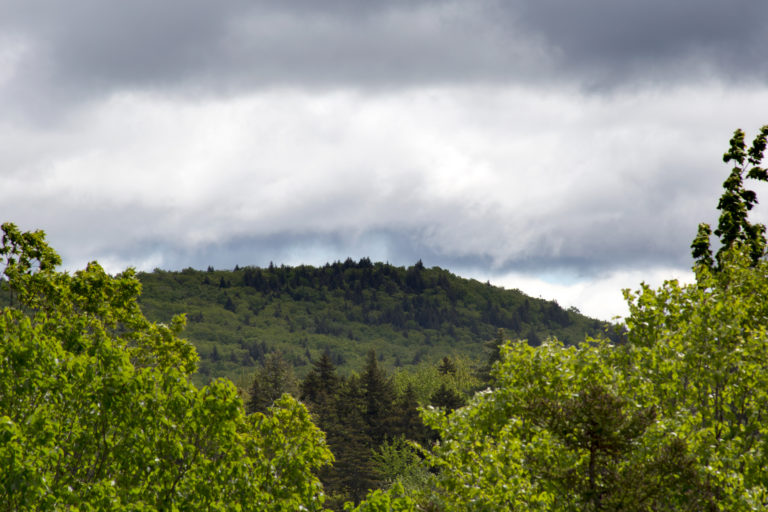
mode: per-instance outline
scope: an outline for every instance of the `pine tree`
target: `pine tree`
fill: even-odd
[[[426,446],[432,438],[430,431],[423,423],[420,416],[418,403],[415,391],[410,382],[402,395],[397,399],[394,405],[392,432],[392,436],[403,436],[419,443]]]
[[[505,332],[503,328],[497,329],[496,336],[491,340],[485,343],[485,348],[488,353],[486,364],[478,370],[478,376],[480,380],[486,383],[491,383],[492,379],[491,374],[491,369],[496,362],[500,360],[500,353],[501,347],[504,343],[505,339]]]
[[[348,499],[358,503],[365,496],[369,489],[379,486],[380,481],[372,460],[374,446],[370,437],[364,415],[365,408],[361,383],[359,377],[353,377],[346,380],[340,387],[334,406],[334,414],[325,418],[325,423],[320,427],[326,432],[328,444],[335,458],[333,466],[322,471],[319,476],[326,490],[337,505]]]

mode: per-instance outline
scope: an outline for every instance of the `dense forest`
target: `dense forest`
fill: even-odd
[[[375,350],[381,364],[389,368],[408,366],[424,361],[433,363],[445,356],[483,357],[483,342],[493,339],[500,327],[513,339],[525,339],[534,346],[552,336],[569,344],[613,330],[604,322],[585,317],[573,308],[566,310],[553,301],[529,297],[518,290],[507,290],[474,280],[463,279],[441,268],[426,268],[420,261],[407,268],[373,262],[365,258],[356,262],[350,259],[320,267],[300,266],[238,267],[231,271],[209,268],[205,271],[189,269],[175,272],[157,270],[137,275],[142,284],[141,308],[150,320],[167,322],[174,314],[186,313],[187,325],[184,334],[196,347],[201,358],[196,382],[205,383],[216,377],[227,376],[242,385],[269,352],[279,351],[299,375],[304,375],[321,354],[328,354],[342,375],[362,368],[368,351]]]
[[[765,125],[749,147],[737,129],[723,160],[732,165],[717,206],[720,214],[716,229],[702,223],[691,246],[695,281],[687,285],[671,279],[655,290],[647,285],[624,293],[630,309],[621,343],[590,335],[571,345],[552,337],[535,344],[507,338],[498,330],[481,360],[445,356],[390,374],[373,349],[349,373],[341,374],[322,345],[301,377],[279,349],[267,352],[255,371],[245,398],[231,380],[222,378],[197,387],[192,380],[199,362],[196,348],[182,336],[185,321],[180,315],[165,323],[148,320],[139,303],[141,283],[132,269],[110,276],[95,262],[72,274],[56,270],[62,262],[41,231],[23,232],[10,222],[1,225],[2,290],[8,301],[0,316],[0,508],[6,510],[212,510],[403,512],[428,511],[743,511],[768,509],[768,299],[768,243],[765,226],[748,218],[758,199],[745,181],[768,182],[768,171],[761,166],[768,136]]]

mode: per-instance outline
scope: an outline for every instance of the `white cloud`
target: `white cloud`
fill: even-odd
[[[552,276],[541,278],[530,275],[515,273],[492,277],[479,275],[475,278],[490,281],[492,284],[510,289],[516,288],[529,295],[555,301],[564,308],[575,307],[582,313],[595,318],[610,321],[617,317],[624,318],[630,312],[621,292],[625,289],[637,290],[643,281],[655,289],[668,280],[676,279],[682,283],[690,283],[694,281],[693,272],[677,268],[665,268],[657,267],[647,269],[619,270],[589,279],[568,279],[561,276],[552,280]]]
[[[96,103],[43,130],[36,126],[0,123],[0,133],[9,144],[1,162],[0,215],[26,227],[46,229],[68,262],[91,259],[145,266],[188,266],[201,251],[215,264],[229,259],[225,248],[242,239],[244,259],[299,259],[302,246],[329,259],[382,254],[397,264],[409,264],[424,252],[446,267],[485,264],[494,275],[514,270],[529,276],[565,269],[577,275],[596,275],[659,266],[687,268],[689,244],[698,221],[712,221],[725,169],[719,162],[733,127],[755,130],[768,110],[768,92],[762,89],[725,89],[709,83],[698,86],[636,91],[597,96],[576,91],[505,86],[415,88],[373,94],[352,89],[314,91],[281,87],[229,98],[214,97],[182,98],[146,93],[122,93]],[[557,289],[567,297],[580,293],[579,306],[591,310],[589,294],[615,284],[611,277],[593,283]],[[380,233],[399,233],[397,241]]]

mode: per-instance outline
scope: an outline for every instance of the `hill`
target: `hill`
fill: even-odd
[[[585,335],[597,336],[605,331],[605,323],[562,308],[556,302],[528,297],[517,289],[509,290],[457,276],[439,267],[427,268],[420,262],[408,268],[373,262],[366,258],[356,262],[350,259],[320,267],[302,266],[237,267],[233,270],[208,270],[156,271],[138,274],[144,290],[139,301],[148,319],[167,322],[173,314],[186,313],[188,322],[185,336],[197,346],[201,359],[197,380],[202,383],[223,375],[241,383],[251,376],[254,368],[270,351],[280,350],[301,376],[308,370],[310,362],[326,351],[342,373],[361,368],[368,349],[375,349],[381,363],[390,368],[437,360],[446,355],[466,355],[474,358],[483,357],[485,342],[493,338],[499,328],[504,328],[507,338],[527,339],[533,345],[552,335],[569,345],[583,340]]]

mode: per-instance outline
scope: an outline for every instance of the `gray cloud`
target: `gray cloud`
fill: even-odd
[[[723,100],[718,91],[684,89],[665,93],[616,95],[600,99],[576,94],[499,88],[452,88],[363,96],[358,92],[316,94],[276,91],[228,101],[189,104],[152,95],[131,95],[99,105],[70,119],[67,125],[42,130],[0,122],[0,135],[10,144],[0,158],[0,200],[7,219],[48,231],[72,268],[94,258],[118,268],[129,265],[168,268],[302,262],[314,263],[365,256],[405,265],[422,258],[427,264],[452,268],[481,268],[492,273],[564,271],[585,277],[617,269],[670,265],[684,268],[689,265],[689,245],[699,221],[712,221],[726,168],[718,164],[733,125],[749,109],[748,126],[758,126],[760,113],[768,110],[768,97],[763,91],[741,91],[737,100]]]
[[[565,78],[589,88],[602,89],[644,83],[714,79],[735,82],[768,80],[768,54],[764,51],[768,37],[768,4],[749,0],[663,1],[633,2],[598,0],[578,2],[551,0],[532,2],[491,0],[465,1],[438,0],[374,2],[341,1],[323,2],[290,1],[282,2],[151,2],[147,0],[112,3],[85,0],[58,2],[11,0],[0,7],[0,27],[6,38],[0,44],[20,54],[13,76],[0,90],[7,97],[22,98],[23,109],[54,110],[67,104],[122,90],[184,90],[191,94],[223,94],[270,86],[384,88],[456,83],[561,83]]]
[[[763,50],[768,39],[768,28],[763,20],[768,19],[768,4],[746,0],[725,3],[717,0],[668,2],[663,0],[640,2],[597,0],[574,2],[563,0],[546,0],[538,2],[521,2],[517,4],[523,24],[542,37],[561,57],[560,62],[566,66],[572,75],[598,87],[613,84],[636,84],[638,80],[667,82],[671,79],[680,81],[697,80],[708,75],[733,83],[754,79],[764,83],[768,78],[768,56]]]

